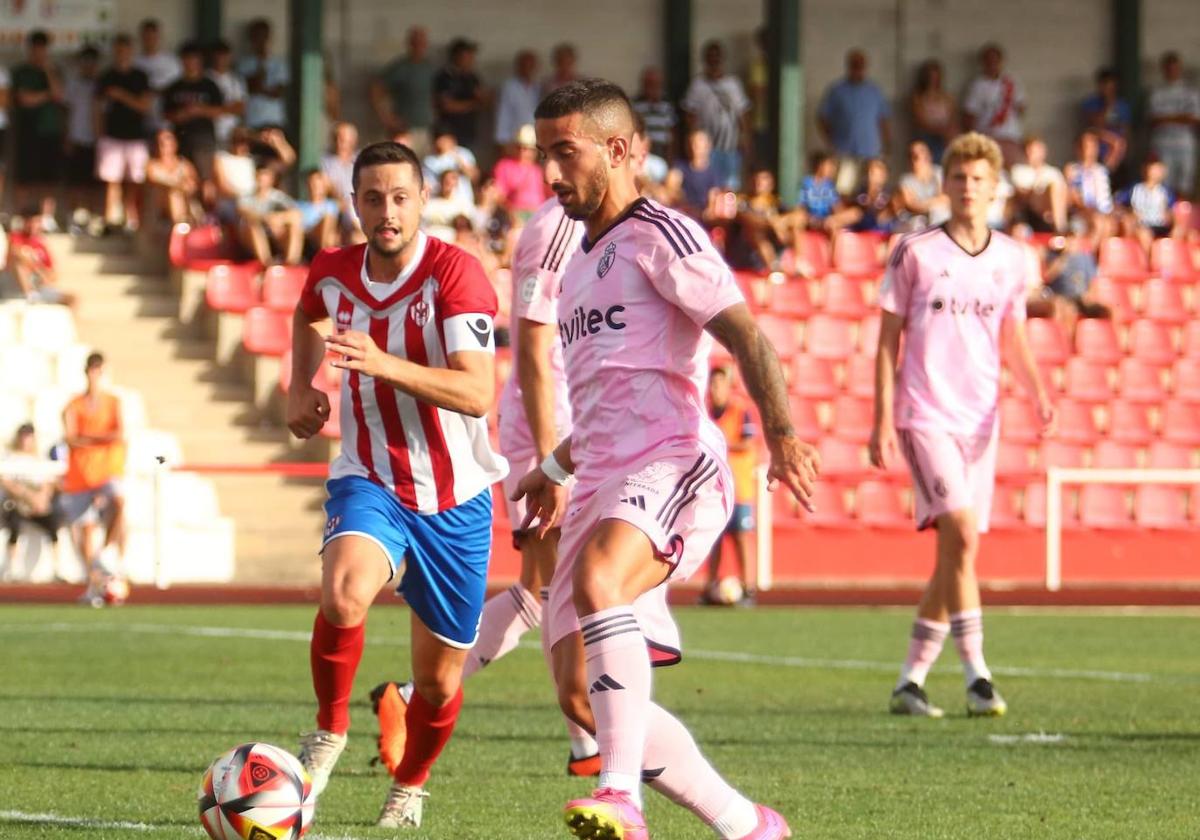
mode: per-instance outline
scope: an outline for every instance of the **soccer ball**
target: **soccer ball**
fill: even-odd
[[[728,576],[721,579],[717,586],[717,599],[721,604],[732,605],[738,603],[744,596],[744,590],[739,578],[732,576]]]
[[[123,578],[112,576],[108,576],[104,582],[102,588],[102,595],[103,599],[106,604],[115,606],[123,604],[128,599],[130,592],[130,587],[128,581]]]
[[[311,823],[316,801],[309,776],[297,759],[285,750],[263,743],[247,743],[234,748],[216,759],[204,774],[198,794],[200,822],[213,840],[296,840],[305,834]]]

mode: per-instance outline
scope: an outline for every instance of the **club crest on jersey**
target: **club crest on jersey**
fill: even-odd
[[[597,269],[597,273],[598,277],[603,278],[611,268],[615,260],[616,246],[616,242],[610,242],[606,247],[598,264]]]
[[[424,300],[419,300],[412,304],[410,308],[410,313],[413,321],[418,327],[422,327],[428,322],[432,308],[428,302]]]
[[[352,312],[339,310],[336,316],[336,321],[338,332],[344,331],[350,328],[352,320]]]
[[[538,280],[537,276],[531,274],[521,282],[519,290],[519,296],[521,301],[526,304],[531,303],[535,298],[538,286]]]

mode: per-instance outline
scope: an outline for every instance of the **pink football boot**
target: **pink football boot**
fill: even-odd
[[[650,840],[642,813],[626,792],[608,788],[599,788],[590,797],[574,800],[568,803],[564,811],[564,820],[573,837],[587,840]],[[762,834],[766,838],[772,835]]]
[[[781,815],[769,807],[757,803],[755,807],[758,814],[758,824],[754,830],[739,840],[782,840],[793,837],[789,827]]]

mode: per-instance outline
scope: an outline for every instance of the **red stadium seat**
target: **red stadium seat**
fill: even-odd
[[[173,226],[168,243],[168,259],[173,267],[201,271],[206,271],[213,266],[234,261],[236,257],[236,248],[225,240],[221,227],[217,225],[202,225],[194,227],[182,223]]]
[[[258,284],[258,268],[256,264],[222,264],[214,266],[208,270],[205,287],[205,300],[208,307],[218,312],[243,313],[250,308],[260,303]]]
[[[802,253],[796,253],[795,249],[787,249],[781,257],[782,268],[792,274],[801,274],[802,263],[806,263],[809,274],[815,278],[822,278],[832,270],[832,249],[828,236],[818,231],[805,231]]]
[[[847,511],[844,486],[836,483],[827,481],[819,481],[814,489],[813,504],[816,510],[811,513],[794,503],[797,510],[796,516],[804,523],[817,527],[842,528],[856,528],[856,524]],[[790,497],[791,494],[777,489],[776,493],[783,492]]]
[[[997,450],[996,469],[997,480],[1006,483],[1024,482],[1036,473],[1030,460],[1030,449],[1026,444],[1009,441],[999,441]]]
[[[1129,287],[1109,277],[1097,276],[1090,287],[1090,292],[1096,301],[1103,304],[1109,308],[1114,318],[1124,323],[1136,318],[1136,314],[1129,291]]]
[[[766,314],[759,314],[755,320],[782,359],[791,359],[799,351],[799,344],[796,331],[796,322],[788,318]]]
[[[1081,444],[1052,440],[1047,440],[1042,443],[1040,451],[1040,461],[1043,467],[1079,468],[1084,466],[1085,447]]]
[[[874,414],[873,400],[861,398],[850,395],[843,395],[834,402],[832,433],[841,439],[863,443],[867,442],[872,431]]]
[[[822,312],[827,315],[857,321],[868,313],[861,282],[838,274],[831,274],[821,282],[822,292]]]
[[[872,528],[901,529],[913,528],[913,518],[902,502],[900,490],[894,485],[887,482],[876,480],[867,480],[857,486],[855,512],[859,522]]]
[[[873,234],[842,231],[835,236],[833,243],[833,270],[847,278],[876,279],[882,275],[884,267],[881,257],[882,252],[880,238]]]
[[[860,444],[832,437],[827,437],[820,440],[818,448],[821,459],[821,479],[852,481],[866,475],[869,469],[865,454],[865,447]]]
[[[823,315],[814,315],[805,325],[805,347],[808,353],[816,357],[836,361],[843,361],[853,355],[855,348],[851,323],[842,319]]]
[[[1183,298],[1180,285],[1166,280],[1156,278],[1143,283],[1143,317],[1168,325],[1177,326],[1186,323],[1190,317]]]
[[[1112,440],[1100,440],[1092,450],[1092,466],[1096,468],[1108,468],[1129,469],[1138,467],[1138,450],[1136,446]]]
[[[775,314],[792,318],[806,318],[813,313],[813,305],[810,298],[807,282],[802,280],[794,280],[781,284],[768,286],[768,295],[769,311]]]
[[[1200,278],[1200,274],[1193,262],[1189,244],[1186,240],[1173,238],[1155,239],[1151,249],[1150,264],[1152,272],[1162,278],[1177,282],[1192,283]]]
[[[1071,355],[1070,348],[1063,330],[1056,320],[1035,317],[1027,322],[1028,342],[1035,358],[1040,364],[1063,365]]]
[[[874,355],[864,355],[860,353],[850,357],[845,367],[845,390],[850,394],[856,397],[873,399],[874,393],[876,360]]]
[[[1019,397],[1008,396],[1001,398],[999,409],[1000,434],[1002,440],[1023,444],[1032,444],[1039,441],[1041,425],[1036,408],[1033,404]]]
[[[300,299],[300,295],[308,276],[308,268],[303,266],[293,266],[275,265],[266,269],[262,277],[262,297],[264,305],[281,312],[292,313]]]
[[[1116,401],[1109,405],[1108,437],[1112,440],[1133,445],[1147,445],[1154,437],[1146,405],[1122,401]]]
[[[873,357],[877,354],[881,322],[881,315],[877,311],[859,321],[857,342],[860,353]]]
[[[1012,530],[1027,527],[1021,516],[1017,501],[1016,491],[1011,487],[997,486],[993,492],[991,509],[989,517],[989,530]]]
[[[1140,282],[1150,277],[1146,254],[1138,240],[1131,237],[1111,237],[1101,242],[1099,264],[1099,273],[1123,282]]]
[[[1034,482],[1026,486],[1023,493],[1022,506],[1022,511],[1025,522],[1033,527],[1044,527],[1046,523],[1046,507],[1047,503],[1046,486],[1043,482]]]
[[[1114,395],[1109,385],[1107,369],[1104,365],[1077,356],[1067,362],[1065,370],[1065,392],[1068,397],[1086,403],[1103,403],[1109,401]]]
[[[1157,404],[1166,400],[1166,392],[1163,386],[1160,367],[1135,358],[1126,358],[1121,361],[1118,372],[1118,391],[1124,401],[1145,404]]]
[[[1194,403],[1200,403],[1200,358],[1182,358],[1177,360],[1172,369],[1172,392],[1175,399],[1185,402]]]
[[[1115,530],[1129,528],[1133,526],[1126,498],[1126,490],[1120,486],[1090,484],[1083,486],[1080,492],[1080,523],[1086,527],[1108,530]]]
[[[1200,405],[1173,400],[1166,403],[1163,409],[1161,428],[1161,437],[1167,441],[1200,448]]]
[[[1077,354],[1092,361],[1107,365],[1116,365],[1123,355],[1113,323],[1107,319],[1083,319],[1077,323],[1075,334],[1075,349]]]
[[[789,394],[789,415],[791,419],[797,436],[801,439],[807,441],[814,441],[821,437],[823,433],[814,402],[797,394]]]
[[[1055,438],[1060,441],[1064,442],[1081,444],[1087,446],[1098,440],[1099,436],[1091,406],[1072,400],[1062,400],[1058,405],[1058,420]]]
[[[1154,469],[1189,469],[1193,467],[1194,459],[1193,454],[1194,450],[1191,446],[1160,440],[1156,440],[1151,443],[1148,450],[1146,467]]]
[[[1134,518],[1139,527],[1166,530],[1181,530],[1189,528],[1187,505],[1187,493],[1178,487],[1158,484],[1148,484],[1137,488],[1134,499]]]
[[[1173,363],[1176,355],[1168,329],[1165,325],[1151,320],[1141,319],[1134,322],[1130,328],[1129,339],[1130,355],[1150,363],[1165,366]]]
[[[812,400],[832,400],[838,392],[833,363],[829,360],[818,358],[805,354],[798,354],[792,361],[790,369],[789,390],[793,393]]]
[[[261,355],[282,356],[291,346],[291,320],[285,315],[263,306],[255,306],[246,311],[243,327],[243,346],[248,353]]]
[[[1200,317],[1185,325],[1183,332],[1182,355],[1187,358],[1200,359]]]

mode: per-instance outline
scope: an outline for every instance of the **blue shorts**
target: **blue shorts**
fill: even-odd
[[[747,503],[736,503],[731,517],[726,528],[726,533],[735,534],[755,531],[755,508],[753,504]]]
[[[327,518],[322,549],[339,536],[352,534],[371,540],[382,548],[392,569],[392,579],[401,576],[396,591],[402,595],[417,616],[436,637],[455,648],[470,649],[476,641],[484,599],[492,541],[492,498],[489,488],[456,507],[434,514],[421,514],[404,507],[392,492],[362,477],[350,476],[327,481],[328,498],[324,507]]]

